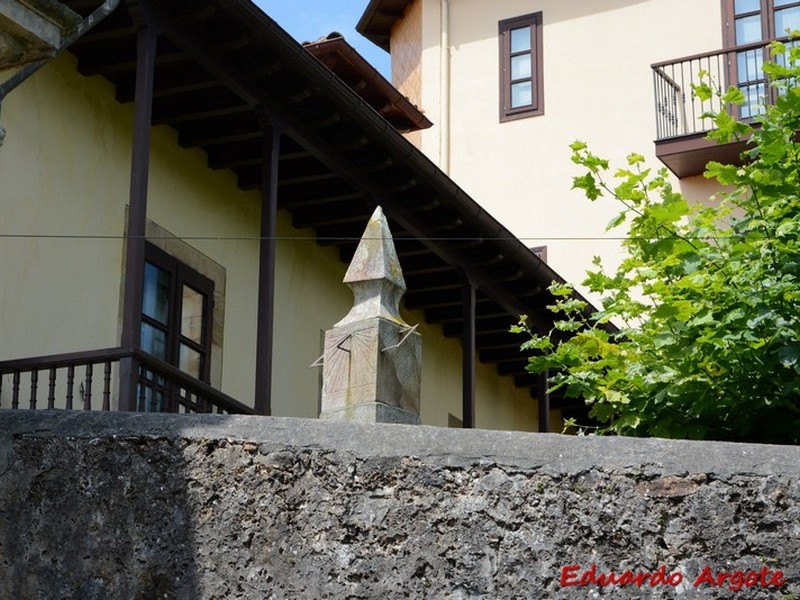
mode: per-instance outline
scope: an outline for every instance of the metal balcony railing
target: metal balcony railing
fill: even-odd
[[[0,362],[0,408],[21,409],[111,410],[116,408],[121,361],[130,361],[134,375],[136,392],[133,409],[142,412],[160,412],[254,414],[254,410],[201,381],[138,349],[110,348],[106,349]]]
[[[762,109],[763,103],[771,101],[773,93],[763,73],[763,62],[769,59],[768,42],[759,42],[653,64],[655,108],[657,129],[656,136],[658,141],[696,134],[708,133],[713,127],[713,121],[705,116],[708,112],[718,112],[723,109],[720,99],[715,96],[710,100],[702,102],[693,94],[693,87],[703,82],[710,83],[719,90],[725,90],[732,86],[738,87],[744,94],[745,102],[735,110],[737,118],[747,119],[757,115]],[[701,79],[701,72],[706,76]]]

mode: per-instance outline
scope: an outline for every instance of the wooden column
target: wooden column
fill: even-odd
[[[138,28],[136,81],[132,157],[126,248],[122,331],[121,336],[121,345],[126,348],[139,347],[140,337],[144,267],[146,218],[150,152],[150,138],[153,90],[158,31],[150,19],[144,16],[142,6],[138,3],[133,3],[131,10]],[[119,410],[134,410],[136,402],[136,383],[138,376],[138,367],[132,357],[120,362],[120,387]]]
[[[271,398],[274,326],[276,238],[276,224],[281,130],[272,123],[271,136],[265,131],[262,196],[261,231],[259,268],[257,340],[256,349],[255,409],[258,414],[271,415]]]
[[[537,382],[537,396],[538,416],[539,432],[546,433],[550,431],[550,400],[548,388],[549,388],[549,370],[538,375]]]
[[[462,428],[475,428],[475,401],[476,357],[476,328],[475,324],[476,304],[476,289],[474,283],[464,274],[462,286],[462,319],[463,323],[462,340]]]

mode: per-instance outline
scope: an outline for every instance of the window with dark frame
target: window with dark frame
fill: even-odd
[[[725,42],[727,47],[735,47],[756,44],[767,40],[785,37],[787,30],[800,29],[800,0],[722,0],[723,8]],[[753,117],[763,110],[760,99],[768,97],[769,90],[762,70],[765,58],[769,58],[768,49],[759,46],[738,51],[731,65],[730,80],[736,84],[745,96],[745,102],[739,108],[739,117],[744,118]]]
[[[500,121],[505,121],[544,114],[542,62],[542,11],[501,21],[499,25],[500,55]]]
[[[197,379],[208,382],[210,373],[212,310],[214,282],[155,246],[148,244],[146,249],[141,326],[141,348],[146,352],[176,367]]]

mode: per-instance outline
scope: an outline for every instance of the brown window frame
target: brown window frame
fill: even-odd
[[[178,368],[180,363],[180,346],[184,345],[201,354],[200,380],[208,383],[210,379],[212,351],[212,333],[214,302],[214,281],[201,274],[170,254],[148,242],[145,249],[145,261],[170,274],[169,295],[169,308],[166,325],[143,313],[140,321],[166,333],[166,362]],[[202,339],[200,343],[181,335],[181,293],[184,284],[203,295],[203,322]]]
[[[543,22],[542,11],[532,13],[500,21],[498,27],[500,50],[500,122],[535,116],[544,115],[543,70]],[[511,80],[511,31],[529,26],[531,30],[531,77],[518,80]],[[532,104],[511,108],[511,83],[518,83],[530,79],[532,88]]]
[[[741,45],[736,42],[736,19],[756,16],[760,17],[761,42],[785,38],[785,32],[775,31],[775,12],[800,7],[800,0],[793,0],[784,5],[777,7],[777,11],[773,0],[759,0],[759,9],[737,14],[735,10],[735,0],[721,0],[723,40],[726,49],[735,48]],[[767,104],[775,103],[776,98],[775,90],[770,88],[765,77],[751,79],[741,82],[737,56],[729,61],[726,73],[727,80],[724,85],[737,85],[741,89],[751,87],[763,87]],[[748,108],[745,112],[745,105],[735,107],[733,113],[738,118],[749,119],[756,115],[751,109],[753,105],[747,104]],[[766,45],[761,52],[765,61],[769,59],[769,52]],[[754,52],[754,50],[746,50],[745,52]]]
[[[760,14],[761,18],[761,23],[762,39],[765,40],[777,39],[785,37],[785,32],[778,32],[774,31],[774,17],[775,9],[773,0],[759,0],[760,7],[758,12],[754,11],[740,15],[741,16]],[[723,38],[726,48],[736,47],[735,32],[735,0],[721,0],[723,21]],[[784,6],[778,7],[778,11],[800,5],[800,2],[791,2]]]

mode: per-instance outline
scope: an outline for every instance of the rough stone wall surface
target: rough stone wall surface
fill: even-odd
[[[401,425],[365,425],[257,417],[185,416],[0,411],[0,598],[26,599],[185,598],[456,598],[792,598],[800,594],[800,448],[652,440],[580,438],[541,434],[453,430]],[[597,573],[632,571],[683,575],[680,585],[561,586],[564,566],[582,565],[567,577],[578,576],[595,564]],[[719,586],[691,585],[707,565],[714,573],[754,570],[768,584],[781,569],[785,584],[764,588],[761,582],[734,592],[735,578]]]

